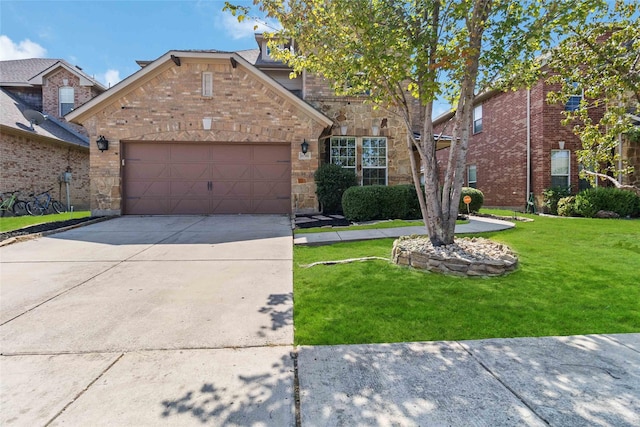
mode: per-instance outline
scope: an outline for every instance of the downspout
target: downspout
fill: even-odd
[[[527,87],[527,102],[526,125],[526,134],[527,156],[527,160],[526,165],[527,169],[526,176],[526,185],[525,206],[527,206],[529,198],[531,191],[531,129],[531,89]]]

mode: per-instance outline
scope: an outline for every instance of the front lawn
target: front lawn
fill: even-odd
[[[28,216],[12,217],[8,216],[4,217],[0,217],[0,232],[4,232],[11,231],[34,225],[51,222],[64,221],[71,219],[82,218],[92,215],[90,211],[78,211],[76,212],[70,212],[58,214],[53,214],[38,216]]]
[[[298,246],[294,247],[295,342],[299,345],[478,339],[482,338],[640,332],[640,220],[608,220],[530,216],[534,222],[518,222],[514,229],[481,235],[507,244],[519,254],[520,266],[516,272],[501,278],[460,278],[416,271],[383,261],[372,261],[305,268],[299,266],[317,261],[372,256],[389,257],[394,238],[314,247]],[[513,212],[501,212],[509,217]]]

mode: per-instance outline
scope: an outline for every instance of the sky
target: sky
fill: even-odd
[[[241,25],[230,13],[222,11],[225,0],[0,0],[0,60],[35,58],[48,58],[63,59],[72,64],[76,65],[108,87],[139,70],[136,60],[153,60],[171,50],[208,49],[231,51],[257,48],[254,36],[254,22],[245,21]],[[234,4],[252,4],[248,1],[233,1]]]

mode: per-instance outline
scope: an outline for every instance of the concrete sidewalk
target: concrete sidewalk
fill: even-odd
[[[380,229],[358,230],[328,231],[320,233],[296,234],[294,238],[294,244],[305,245],[323,244],[344,241],[353,241],[397,237],[416,234],[426,234],[425,226],[412,226],[406,227]],[[469,222],[465,224],[457,224],[455,230],[455,234],[461,234],[491,232],[503,230],[515,227],[513,222],[484,217],[470,216]]]
[[[453,342],[433,342],[332,346],[304,346],[299,348],[298,363],[302,426],[555,426],[560,427],[583,426],[640,426],[640,334],[561,337],[495,339]]]

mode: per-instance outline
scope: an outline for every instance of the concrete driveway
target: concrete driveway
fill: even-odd
[[[0,248],[1,301],[0,324],[1,425],[200,425],[204,422],[219,425],[295,425],[293,394],[292,247],[291,221],[285,216],[229,216],[123,217],[47,237]]]

